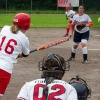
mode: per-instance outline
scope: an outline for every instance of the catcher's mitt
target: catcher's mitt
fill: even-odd
[[[84,24],[80,24],[76,26],[77,30],[80,31],[86,26]]]

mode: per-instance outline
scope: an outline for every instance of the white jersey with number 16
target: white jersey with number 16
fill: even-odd
[[[0,68],[10,73],[12,73],[13,65],[13,63],[16,63],[17,61],[16,57],[17,58],[19,54],[24,53],[22,54],[28,55],[29,53],[29,41],[27,37],[20,31],[19,30],[17,34],[13,34],[10,30],[10,26],[4,26],[1,31],[0,36]]]

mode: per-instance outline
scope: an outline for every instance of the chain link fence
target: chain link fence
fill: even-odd
[[[42,0],[0,0],[0,13],[7,13],[5,14],[10,13],[24,12],[29,13],[42,13],[43,11],[46,12],[50,12],[48,13],[55,11],[53,12],[57,12],[60,13],[56,10],[60,10],[64,11],[66,9],[62,8],[58,8],[57,5],[57,0],[44,0],[46,1]],[[83,4],[85,7],[85,11],[89,11],[89,12],[94,14],[99,13],[100,15],[100,9],[99,4],[100,6],[100,0],[95,0],[97,1],[93,0],[79,0],[79,4]],[[76,10],[77,10],[77,8],[73,8]]]

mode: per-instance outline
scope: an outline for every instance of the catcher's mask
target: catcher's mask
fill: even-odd
[[[77,78],[72,78],[69,83],[70,84],[76,89],[78,97],[78,100],[87,100],[88,97],[91,97],[91,90],[89,86],[87,85],[86,81],[81,78],[78,76],[75,77]]]
[[[48,55],[48,56],[43,58],[43,60],[39,62],[38,67],[40,71],[53,72],[58,71],[62,72],[69,71],[70,66],[69,62],[64,60],[65,59],[57,54],[52,54]],[[49,66],[45,64],[47,63],[48,64],[49,63],[51,65],[53,65],[48,67]],[[53,61],[54,61],[54,62],[53,63]],[[62,63],[62,61],[63,61],[63,62]]]

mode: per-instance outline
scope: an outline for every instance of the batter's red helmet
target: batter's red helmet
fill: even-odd
[[[30,16],[28,14],[24,13],[19,13],[17,14],[16,14],[13,20],[13,24],[20,26],[22,29],[27,30],[30,28]]]
[[[70,10],[70,6],[66,6],[65,10],[66,8],[66,10]]]

